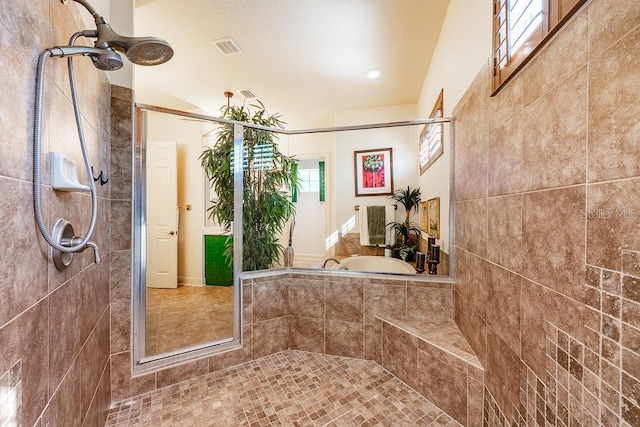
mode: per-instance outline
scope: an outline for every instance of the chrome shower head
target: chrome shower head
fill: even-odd
[[[87,0],[73,0],[86,8],[93,17],[97,28],[97,39],[93,47],[100,49],[114,49],[124,53],[133,64],[149,66],[162,64],[170,60],[173,56],[174,52],[168,42],[160,38],[154,37],[133,37],[123,36],[115,32],[106,20],[89,4]]]
[[[81,46],[59,46],[46,49],[52,54],[50,55],[62,58],[63,57],[76,55],[89,56],[92,60],[95,67],[104,71],[113,71],[122,68],[123,62],[119,54],[111,48],[96,48]]]
[[[94,15],[98,33],[98,38],[94,44],[95,47],[100,49],[109,48],[117,50],[125,54],[132,63],[139,65],[149,66],[163,64],[172,58],[174,52],[169,43],[160,38],[154,37],[129,37],[120,35],[116,33],[104,18],[98,15]]]
[[[113,71],[118,70],[124,66],[123,61],[118,53],[110,49],[99,49],[104,51],[104,54],[94,55],[91,56],[94,66],[100,70],[107,71]]]

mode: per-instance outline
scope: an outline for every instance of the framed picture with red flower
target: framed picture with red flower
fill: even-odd
[[[384,148],[382,149],[354,151],[355,173],[355,193],[356,197],[366,196],[393,195],[393,169],[392,148]]]

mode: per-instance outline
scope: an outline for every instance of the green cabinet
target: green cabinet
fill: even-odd
[[[233,269],[228,265],[225,256],[224,258],[225,243],[229,236],[225,235],[204,235],[205,255],[205,279],[207,285],[229,286],[233,286]]]

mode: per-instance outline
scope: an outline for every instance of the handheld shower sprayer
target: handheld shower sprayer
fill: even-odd
[[[67,46],[61,47],[56,47],[50,48],[46,50],[53,56],[62,58],[74,55],[89,56],[97,68],[104,71],[112,71],[117,70],[123,67],[123,62],[119,54],[110,48],[105,48],[101,49],[97,48],[92,48],[81,46]]]
[[[154,37],[128,37],[117,34],[103,17],[99,15],[91,5],[84,0],[74,0],[88,10],[94,18],[97,29],[77,32],[71,36],[68,46],[57,46],[46,49],[39,55],[36,74],[36,86],[34,120],[33,175],[33,196],[36,221],[40,232],[45,240],[52,248],[52,257],[56,268],[61,271],[67,268],[72,262],[74,253],[81,252],[88,248],[93,248],[96,265],[101,262],[98,245],[90,241],[97,219],[97,196],[85,140],[75,81],[72,56],[88,56],[96,68],[105,71],[122,69],[123,63],[119,52],[124,53],[131,62],[138,65],[157,65],[168,61],[173,55],[173,49],[165,40]],[[91,221],[84,237],[75,235],[72,225],[64,219],[58,219],[51,234],[46,228],[42,208],[42,190],[41,161],[42,139],[42,115],[45,63],[49,57],[67,58],[71,93],[80,145],[91,194]],[[97,39],[93,47],[76,46],[75,42],[80,36]]]

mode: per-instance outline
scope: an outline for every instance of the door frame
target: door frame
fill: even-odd
[[[332,224],[336,221],[331,216],[334,192],[332,188],[333,178],[333,164],[331,156],[332,152],[305,152],[300,154],[295,154],[295,159],[300,161],[317,159],[320,158],[324,160],[325,164],[325,192],[324,213],[325,217],[324,226],[324,235],[325,239],[328,238],[332,228]],[[333,252],[333,248],[327,249],[325,244],[324,257],[331,256]]]

